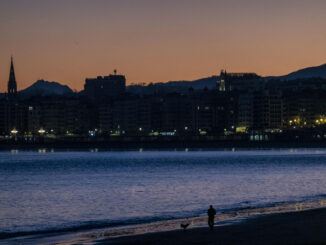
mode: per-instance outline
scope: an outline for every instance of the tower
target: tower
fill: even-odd
[[[10,73],[8,83],[8,96],[11,97],[15,97],[17,94],[17,85],[15,77],[13,61],[13,57],[11,57],[11,62]]]
[[[225,82],[226,76],[227,75],[226,70],[222,71],[224,70],[221,70],[220,76],[219,91],[226,91],[226,86]]]

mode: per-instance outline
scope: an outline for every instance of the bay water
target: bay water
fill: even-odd
[[[31,234],[41,234],[123,226],[190,217],[204,216],[209,205],[213,205],[218,213],[225,213],[230,211],[274,206],[300,202],[318,201],[326,197],[326,149],[254,149],[244,150],[228,149],[210,150],[188,149],[153,151],[140,149],[132,151],[89,150],[69,151],[42,149],[28,151],[20,150],[0,151],[0,239]]]

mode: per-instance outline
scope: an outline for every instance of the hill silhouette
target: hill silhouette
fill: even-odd
[[[25,89],[20,91],[19,94],[23,97],[30,97],[38,95],[39,96],[58,95],[66,95],[71,94],[74,92],[66,85],[62,85],[59,83],[55,82],[51,82],[42,80],[39,80],[33,84],[29,87]]]
[[[312,67],[304,68],[294,72],[288,74],[283,76],[281,76],[265,77],[268,79],[279,79],[284,81],[291,80],[299,79],[314,78],[325,78],[326,80],[326,64],[323,64],[323,65]]]
[[[207,88],[207,89],[211,89],[216,88],[217,81],[219,80],[219,76],[210,76],[212,77],[203,78],[191,81],[184,81],[186,80],[178,81],[171,81],[164,83],[161,82],[157,83],[152,83],[146,86],[142,85],[132,84],[127,87],[127,91],[138,94],[142,94],[165,93],[170,93],[174,92],[185,93],[191,88],[195,90],[199,90]]]

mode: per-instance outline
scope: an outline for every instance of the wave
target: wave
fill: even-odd
[[[73,224],[64,224],[59,227],[55,227],[39,230],[26,231],[4,232],[0,232],[0,239],[4,239],[23,236],[38,235],[57,233],[76,232],[95,229],[108,228],[121,227],[133,225],[139,225],[153,222],[157,222],[170,220],[176,219],[182,217],[194,217],[194,212],[191,212],[191,216],[189,211],[188,213],[164,215],[159,217],[144,217],[121,220],[101,220],[95,221],[77,222]]]
[[[206,224],[206,219],[205,210],[198,210],[194,212],[187,212],[171,214],[157,217],[145,217],[122,220],[106,220],[90,221],[71,224],[65,224],[59,227],[38,230],[28,231],[4,232],[0,232],[0,238],[1,240],[10,238],[28,236],[32,236],[52,234],[59,234],[71,232],[79,232],[103,229],[107,230],[101,234],[105,236],[117,236],[129,234],[139,234],[151,231],[160,231],[178,229],[181,222],[185,220],[192,223],[193,226],[201,226]],[[240,219],[247,217],[265,214],[298,211],[310,209],[326,207],[326,197],[325,193],[320,195],[302,198],[302,200],[287,202],[278,202],[266,204],[255,205],[249,201],[244,201],[227,208],[223,208],[217,209],[216,221],[222,223],[228,220],[236,219]],[[92,232],[90,236],[95,236]]]
[[[0,239],[12,238],[14,237],[34,235],[38,235],[56,233],[72,232],[76,232],[86,230],[88,230],[106,228],[123,226],[130,225],[138,224],[142,224],[150,222],[164,220],[164,218],[154,217],[156,218],[139,218],[124,220],[97,221],[88,221],[73,225],[64,225],[61,227],[44,229],[42,230],[27,231],[7,232],[0,232]]]

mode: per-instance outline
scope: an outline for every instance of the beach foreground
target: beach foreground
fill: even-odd
[[[216,226],[213,232],[206,228],[195,228],[184,231],[180,230],[164,232],[152,233],[141,235],[129,236],[117,238],[105,239],[97,242],[98,245],[111,244],[326,244],[326,209],[316,209],[304,211],[278,214],[262,215],[246,220],[244,222],[221,226]]]

